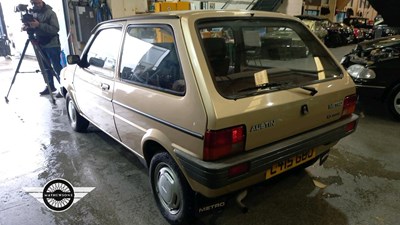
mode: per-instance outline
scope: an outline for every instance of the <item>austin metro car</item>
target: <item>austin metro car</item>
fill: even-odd
[[[324,162],[330,150],[339,140],[355,131],[359,117],[354,114],[356,99],[356,90],[352,79],[317,37],[300,20],[282,14],[254,11],[208,11],[185,11],[140,15],[103,22],[95,27],[92,35],[81,55],[68,55],[68,67],[63,69],[61,78],[69,121],[74,130],[84,132],[90,123],[96,126],[134,153],[148,169],[150,184],[157,205],[162,215],[171,224],[186,224],[198,213],[226,206],[223,196],[232,195],[251,186],[284,174],[294,168],[305,167],[317,161]]]
[[[360,43],[348,54],[343,57],[341,62],[345,67],[353,79],[356,85],[358,93],[362,97],[372,98],[377,99],[385,103],[390,113],[395,119],[400,120],[400,77],[399,73],[400,69],[400,35],[396,35],[394,36],[386,37]]]

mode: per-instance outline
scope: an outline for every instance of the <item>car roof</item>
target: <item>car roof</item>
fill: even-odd
[[[194,17],[200,18],[203,17],[205,18],[210,17],[244,17],[248,16],[253,17],[270,17],[286,19],[293,19],[294,17],[285,14],[274,12],[261,11],[253,10],[182,10],[178,11],[173,11],[154,13],[149,13],[139,14],[121,18],[109,20],[98,24],[98,25],[120,21],[135,20],[140,20],[163,19],[176,19]]]
[[[299,21],[299,19],[295,17],[286,14],[274,12],[261,11],[253,10],[180,10],[176,11],[172,11],[153,13],[148,13],[138,14],[126,17],[118,18],[105,21],[99,23],[92,29],[91,34],[99,27],[105,24],[110,24],[120,22],[136,20],[153,20],[174,19],[178,19],[201,18],[226,17],[267,17],[276,18]]]

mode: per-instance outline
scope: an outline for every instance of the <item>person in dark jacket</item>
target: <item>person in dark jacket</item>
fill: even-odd
[[[57,81],[60,82],[60,72],[62,68],[60,61],[60,56],[61,50],[59,38],[58,34],[59,30],[59,26],[58,19],[56,14],[51,7],[41,0],[30,0],[33,7],[33,14],[34,20],[24,25],[23,30],[33,29],[33,31],[38,42],[40,48],[43,52],[48,61],[51,65],[45,65],[49,84],[51,91],[56,91],[53,76],[56,77]],[[50,94],[46,86],[45,89],[39,95],[45,95]]]

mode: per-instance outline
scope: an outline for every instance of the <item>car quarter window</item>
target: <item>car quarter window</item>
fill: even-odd
[[[118,55],[118,44],[110,44],[110,39],[118,43],[122,36],[122,28],[108,28],[100,31],[96,36],[89,49],[87,53],[87,61],[89,64],[89,69],[93,71],[97,74],[109,77],[113,77],[114,75],[116,63]]]
[[[127,28],[122,53],[120,76],[121,80],[131,83],[168,92],[173,94],[182,95],[185,93],[185,83],[178,57],[172,29],[168,26],[162,26],[153,25],[149,26],[131,26]]]

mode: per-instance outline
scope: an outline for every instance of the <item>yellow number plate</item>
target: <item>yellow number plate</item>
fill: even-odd
[[[279,162],[272,165],[272,167],[268,168],[266,172],[266,179],[268,179],[273,177],[286,171],[302,164],[316,157],[316,151],[313,149],[309,151],[298,155],[293,157]]]

